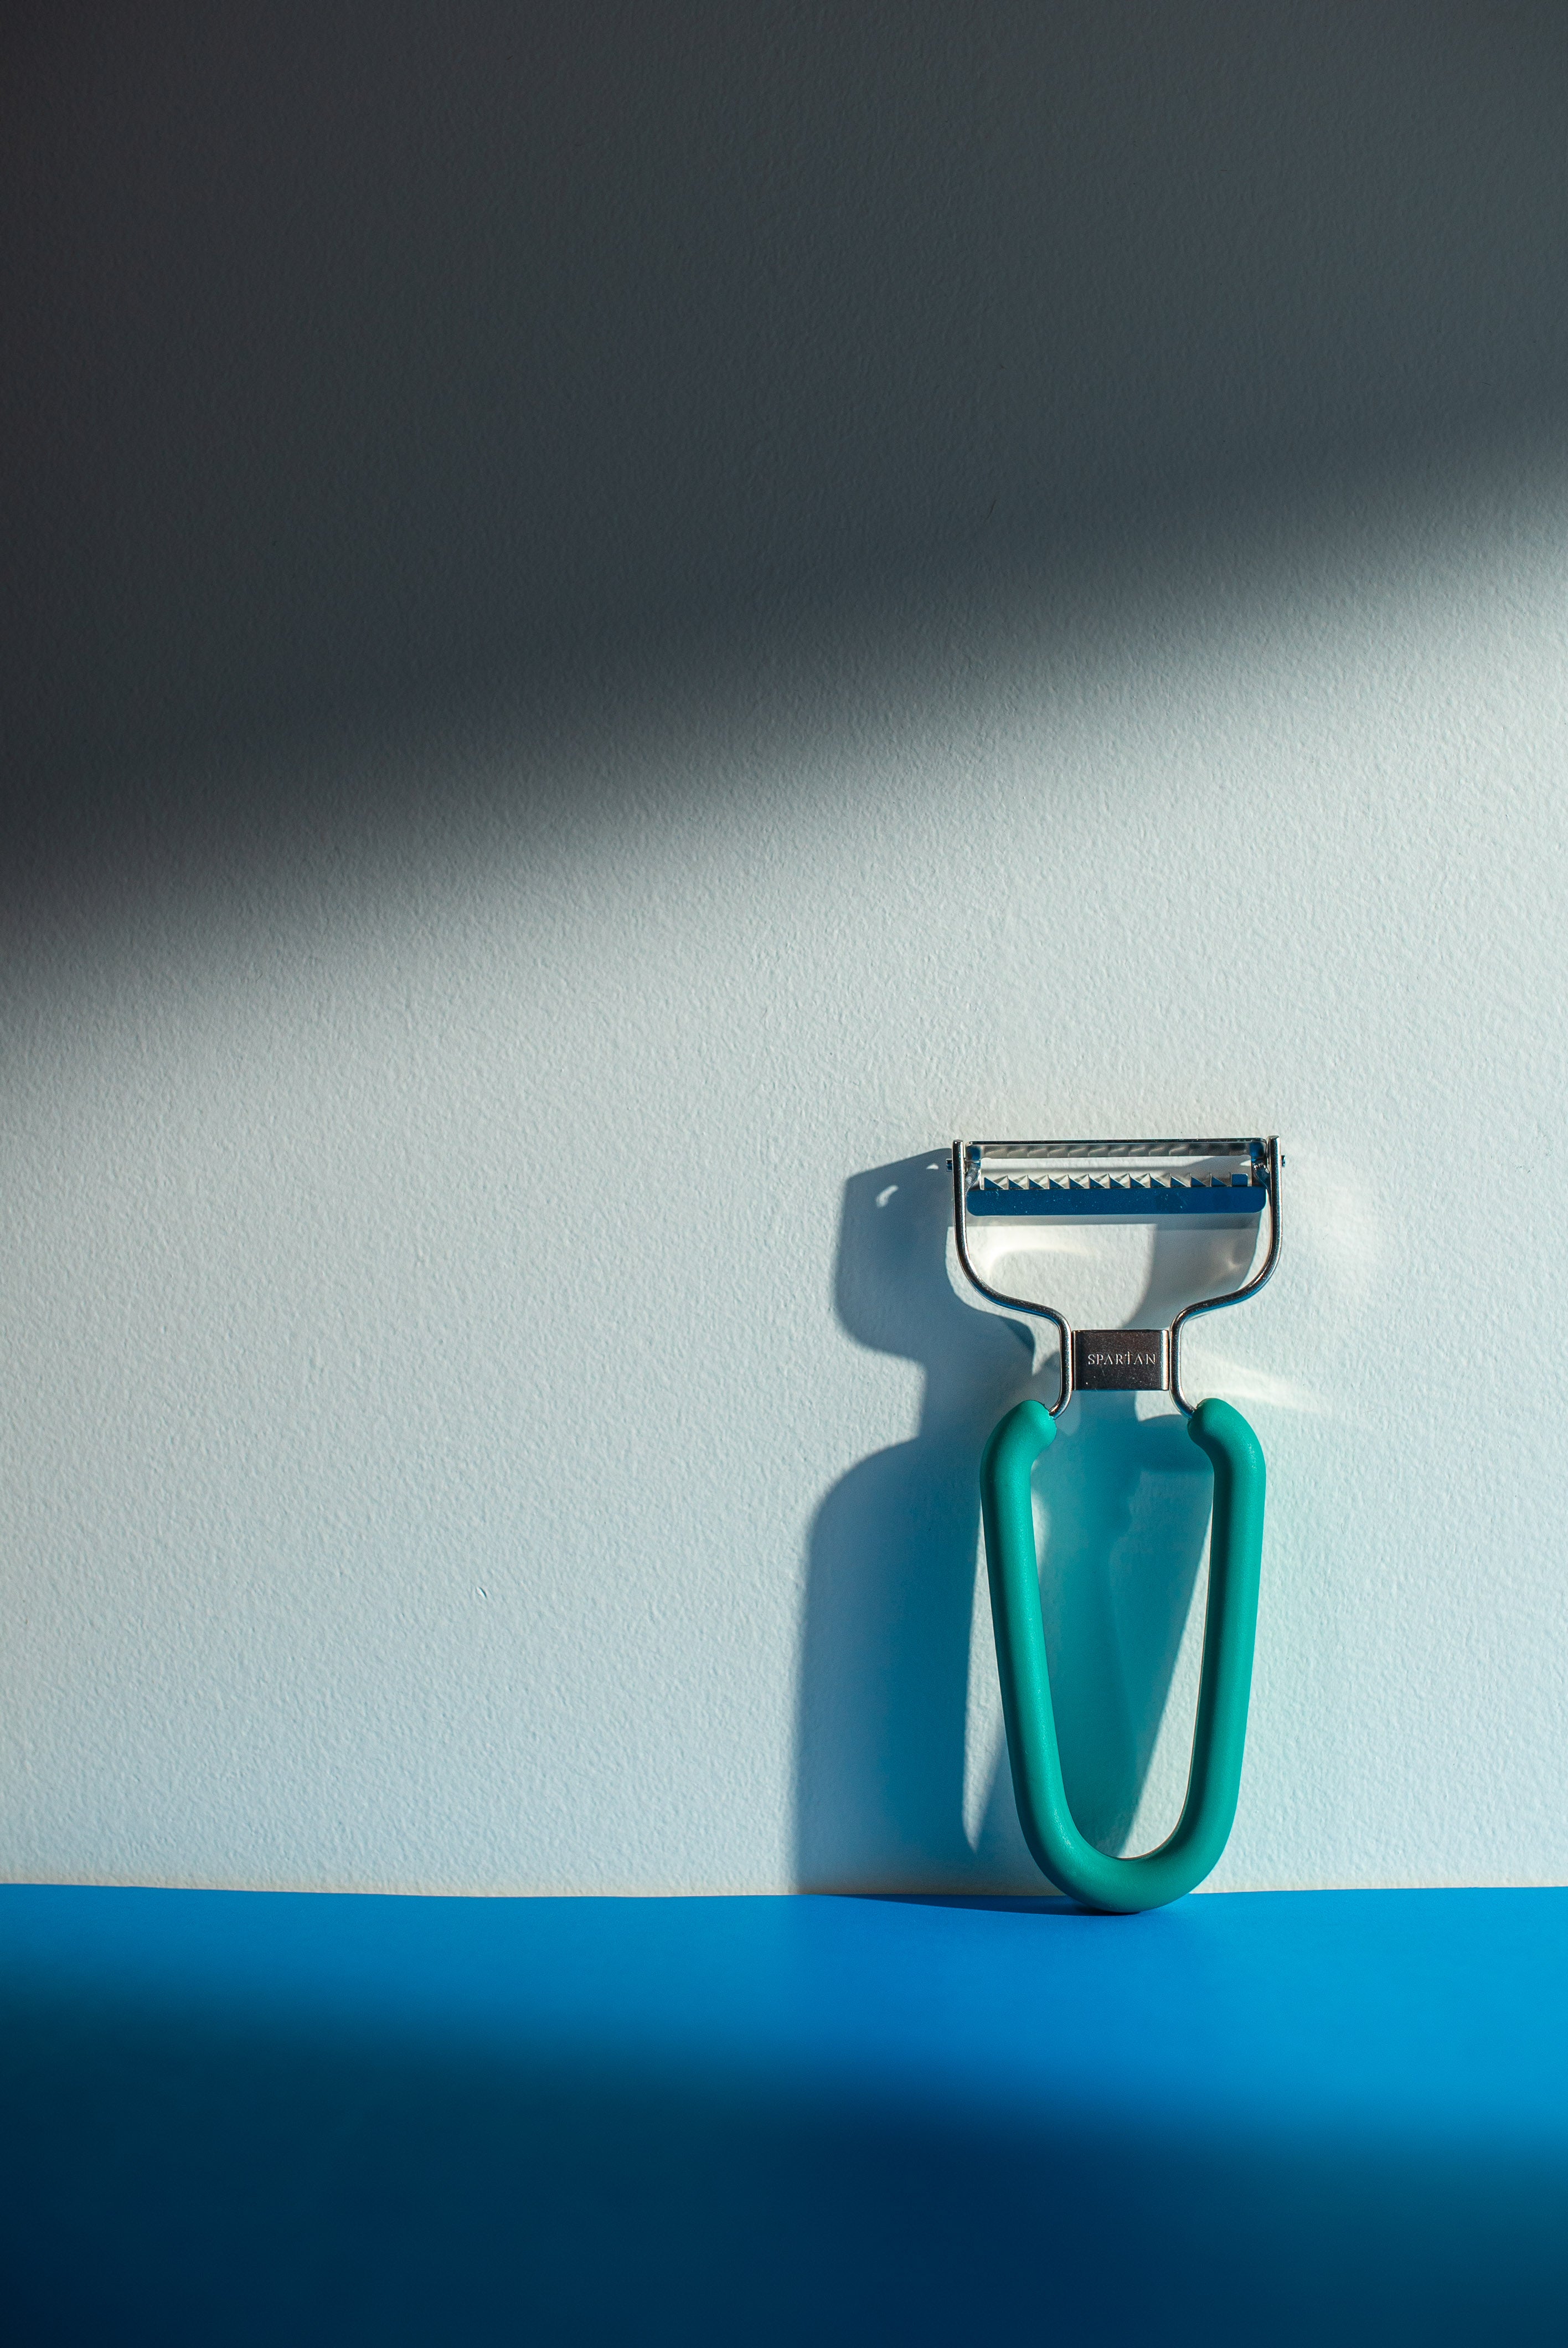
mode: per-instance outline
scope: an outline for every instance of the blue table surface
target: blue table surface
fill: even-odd
[[[1568,1890],[1202,1895],[1145,1918],[1098,1919],[1058,1903],[858,1898],[478,1900],[0,1887],[1,2248],[27,2340],[934,2339],[1001,2322],[1017,2336],[1201,2339],[1568,2337]]]

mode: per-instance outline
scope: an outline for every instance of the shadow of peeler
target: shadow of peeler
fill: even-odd
[[[1061,1388],[1053,1407],[1028,1399],[1005,1415],[988,1441],[979,1468],[985,1538],[1009,1764],[1020,1825],[1036,1864],[1059,1890],[1093,1909],[1128,1914],[1163,1905],[1192,1890],[1217,1864],[1234,1822],[1239,1791],[1254,1656],[1265,1502],[1266,1465],[1257,1438],[1241,1414],[1218,1397],[1191,1406],[1181,1388],[1180,1336],[1190,1319],[1255,1295],[1274,1272],[1281,1241],[1278,1138],[954,1142],[952,1159],[955,1237],[959,1266],[976,1291],[1008,1312],[1053,1323],[1060,1337]],[[1077,1390],[1169,1391],[1214,1472],[1208,1587],[1196,1720],[1186,1797],[1174,1830],[1154,1851],[1126,1859],[1103,1854],[1080,1833],[1066,1797],[1052,1705],[1041,1612],[1031,1489],[1032,1467],[1056,1437],[1056,1424]],[[1219,1219],[1253,1233],[1249,1259],[1255,1262],[1266,1208],[1269,1231],[1262,1263],[1235,1289],[1186,1304],[1163,1329],[1074,1329],[1058,1308],[1006,1292],[979,1276],[970,1247],[977,1225],[999,1234],[1006,1218],[1075,1219],[1080,1224],[1166,1224],[1169,1218]]]

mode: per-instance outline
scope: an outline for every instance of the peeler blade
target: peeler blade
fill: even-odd
[[[1268,1196],[1266,1140],[1234,1138],[1205,1140],[983,1141],[968,1144],[963,1175],[968,1212],[974,1217],[1060,1217],[1151,1220],[1174,1216],[1257,1216]]]

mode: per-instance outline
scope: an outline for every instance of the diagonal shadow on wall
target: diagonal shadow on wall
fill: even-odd
[[[939,1150],[861,1172],[845,1183],[835,1276],[838,1317],[857,1342],[919,1363],[926,1378],[916,1435],[860,1462],[827,1494],[812,1529],[797,1714],[795,1851],[797,1880],[805,1888],[1039,1889],[1016,1819],[999,1720],[968,1722],[979,1539],[978,1459],[996,1418],[1029,1393],[1055,1396],[1055,1360],[1035,1374],[1030,1339],[1020,1323],[968,1304],[949,1278],[948,1156]],[[1150,1770],[1204,1557],[1213,1482],[1175,1414],[1140,1418],[1133,1395],[1077,1396],[1039,1481],[1043,1609],[1064,1774],[1075,1815],[1088,1837],[1109,1850],[1124,1847]],[[1184,1299],[1233,1284],[1235,1234],[1159,1234],[1132,1323],[1165,1322]],[[965,1822],[966,1746],[989,1733],[993,1751],[978,1758],[990,1781],[979,1815]],[[987,1687],[995,1664],[977,1656]]]
[[[531,709],[569,675],[595,707],[749,616],[764,645],[856,581],[889,593],[985,565],[987,547],[1074,584],[1081,540],[1141,575],[1160,514],[1248,512],[1337,482],[1358,506],[1386,470],[1445,479],[1454,451],[1520,431],[1560,449],[1568,355],[1561,259],[1568,229],[1568,22],[1558,6],[1389,0],[1378,11],[1109,0],[963,11],[926,0],[738,10],[699,0],[643,11],[606,0],[356,0],[122,12],[12,0],[0,83],[0,297],[10,329],[0,366],[0,881],[19,918],[127,871],[199,890],[231,868],[360,855],[365,832],[423,839],[431,800],[486,794],[470,733],[476,711]],[[399,767],[407,744],[456,733],[463,756]],[[542,788],[527,767],[507,788],[525,816]]]

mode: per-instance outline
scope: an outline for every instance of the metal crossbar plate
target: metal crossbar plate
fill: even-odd
[[[1073,1383],[1080,1390],[1164,1390],[1169,1385],[1167,1333],[1163,1329],[1120,1329],[1112,1330],[1080,1330],[1073,1333]]]

